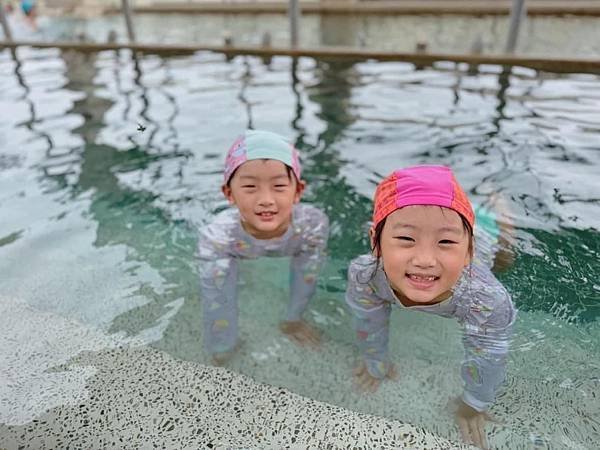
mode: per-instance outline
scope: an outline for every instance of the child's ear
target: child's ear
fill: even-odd
[[[306,182],[303,180],[298,180],[296,184],[296,191],[294,197],[294,203],[298,203],[300,200],[302,196],[306,186]]]
[[[471,257],[470,252],[466,252],[468,253],[466,254],[463,266],[466,267],[468,267],[471,261]]]
[[[375,231],[373,227],[369,228],[369,233],[370,247],[377,258],[380,255],[376,254],[375,243]]]
[[[474,237],[470,237],[469,246],[467,252],[465,256],[464,265],[464,267],[467,267],[471,262],[473,257],[474,247],[475,246]]]
[[[226,184],[223,184],[221,188],[222,191],[224,195],[227,199],[230,205],[235,203],[235,201],[232,194],[232,190],[230,186]]]

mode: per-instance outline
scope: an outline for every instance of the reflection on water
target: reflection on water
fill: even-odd
[[[16,338],[0,332],[0,361],[20,388],[0,388],[7,407],[0,412],[0,422],[16,425],[28,422],[47,409],[78,400],[92,369],[49,380],[41,371],[66,363],[79,353],[130,343],[150,345],[185,360],[204,362],[195,258],[196,228],[226,204],[219,191],[223,153],[236,133],[249,126],[274,130],[290,137],[301,150],[309,187],[305,198],[327,211],[331,219],[330,257],[307,317],[325,331],[327,341],[320,353],[302,351],[283,339],[275,327],[285,304],[264,300],[286,298],[287,278],[276,258],[242,266],[241,333],[246,342],[232,369],[305,395],[353,409],[408,421],[457,440],[447,399],[459,392],[460,333],[456,324],[408,313],[394,316],[391,340],[402,378],[369,398],[353,393],[350,372],[356,353],[343,297],[345,270],[350,258],[367,250],[366,229],[375,183],[394,167],[423,162],[451,164],[476,202],[485,203],[498,191],[508,200],[517,229],[517,263],[502,276],[520,309],[507,383],[493,411],[503,424],[489,428],[494,447],[514,448],[527,446],[588,447],[598,441],[597,400],[600,298],[598,237],[600,202],[597,192],[600,78],[594,75],[556,75],[515,68],[511,72],[495,66],[479,67],[476,73],[449,65],[419,69],[404,63],[345,62],[307,59],[237,57],[230,61],[219,55],[204,53],[168,59],[122,51],[87,55],[49,50],[20,49],[16,54],[0,53],[0,273],[0,303],[5,324],[26,323]],[[25,409],[24,395],[33,385],[56,396]],[[20,354],[8,351],[20,344]]]

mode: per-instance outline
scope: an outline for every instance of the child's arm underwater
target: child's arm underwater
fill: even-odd
[[[366,257],[362,256],[351,262],[348,271],[348,278],[346,295],[345,299],[353,314],[353,321],[362,361],[354,373],[360,388],[367,391],[375,391],[382,379],[395,377],[395,370],[388,357],[389,320],[391,312],[391,307],[390,303],[377,297],[369,282],[369,277],[374,268],[368,261],[373,261]]]
[[[205,349],[211,355],[213,362],[220,365],[226,362],[232,355],[238,345],[238,300],[237,291],[238,263],[236,259],[228,256],[225,251],[225,246],[219,243],[215,236],[205,229],[201,234],[199,245],[200,273],[200,282],[203,316],[203,336]]]
[[[493,404],[497,388],[501,385],[505,377],[507,356],[509,348],[509,341],[512,333],[511,326],[514,319],[514,311],[508,312],[507,322],[502,326],[466,324],[464,333],[463,342],[465,350],[465,360],[462,366],[461,372],[465,385],[462,399],[467,404],[478,411],[485,411]]]
[[[486,421],[491,420],[487,411],[494,401],[497,389],[505,379],[506,363],[513,324],[516,316],[516,312],[508,294],[496,279],[498,289],[493,296],[487,292],[471,304],[471,310],[465,321],[465,326],[463,340],[465,351],[465,359],[463,363],[461,372],[464,383],[464,390],[456,412],[456,420],[464,440],[468,443],[472,443],[482,448],[487,448],[484,427]]]
[[[329,222],[327,216],[319,209],[305,205],[299,212],[299,216],[294,218],[295,222],[291,225],[299,239],[297,252],[293,254],[290,263],[290,300],[285,320],[280,324],[280,330],[298,344],[316,347],[320,341],[320,333],[306,322],[302,320],[302,316],[315,292],[318,275],[326,256],[326,250],[329,233]]]
[[[476,412],[483,412],[493,403],[497,387],[502,383],[505,377],[505,367],[511,333],[511,327],[516,315],[510,296],[494,276],[488,272],[485,276],[488,280],[487,292],[480,293],[481,298],[473,303],[465,322],[464,344],[466,356],[462,371],[465,386],[462,401]],[[501,194],[493,194],[489,200],[489,207],[481,205],[475,206],[476,223],[475,228],[475,267],[480,264],[495,272],[500,272],[512,266],[515,256],[513,251],[515,230],[511,220],[509,207]]]

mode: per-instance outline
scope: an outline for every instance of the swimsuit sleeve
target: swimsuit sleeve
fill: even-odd
[[[203,315],[203,335],[205,350],[211,354],[229,351],[234,348],[238,340],[238,306],[237,289],[238,267],[237,259],[230,253],[229,244],[231,236],[227,235],[235,228],[214,223],[207,226],[201,231],[198,250],[200,263],[200,285]]]
[[[299,240],[294,247],[295,249],[290,261],[290,300],[286,317],[287,321],[297,321],[301,319],[302,315],[315,292],[318,274],[325,258],[329,232],[329,222],[327,216],[320,210],[311,206],[303,205],[293,225],[294,238]]]
[[[348,272],[347,290],[345,299],[353,314],[353,323],[359,349],[368,371],[373,377],[383,379],[389,371],[390,365],[388,354],[389,321],[391,310],[391,304],[376,295],[371,282],[371,273],[375,268],[374,264],[369,263],[375,261],[367,255],[356,259],[351,263]]]
[[[486,288],[479,291],[471,303],[465,320],[463,342],[465,350],[465,359],[462,366],[461,373],[464,383],[463,401],[478,411],[484,411],[494,402],[497,389],[505,379],[506,363],[513,324],[516,316],[516,312],[509,295],[503,287],[490,272],[489,275],[495,282],[490,283]]]

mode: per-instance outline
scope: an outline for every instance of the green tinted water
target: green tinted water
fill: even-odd
[[[352,390],[350,372],[356,356],[349,317],[343,303],[345,270],[350,259],[367,250],[366,232],[374,186],[394,168],[413,163],[444,163],[453,166],[474,200],[484,204],[495,191],[507,198],[517,230],[517,264],[501,275],[520,310],[506,384],[493,411],[503,422],[489,429],[493,446],[511,448],[534,446],[592,448],[599,438],[597,390],[600,361],[599,203],[597,176],[600,165],[600,77],[593,75],[554,75],[516,68],[510,76],[491,65],[473,74],[446,64],[418,71],[411,64],[274,59],[268,65],[259,59],[239,57],[229,61],[218,55],[204,53],[171,59],[110,52],[93,55],[20,49],[16,62],[6,50],[0,56],[0,299],[6,321],[33,322],[33,317],[10,317],[10,305],[22,304],[80,323],[126,345],[132,338],[186,360],[204,363],[195,249],[197,228],[226,206],[219,189],[224,151],[238,133],[249,126],[277,131],[289,137],[301,150],[308,187],[305,200],[325,209],[331,220],[330,256],[307,316],[326,333],[322,352],[305,352],[280,337],[276,327],[287,298],[287,272],[277,258],[242,266],[241,332],[246,344],[230,367],[263,382],[283,386],[301,394],[353,409],[408,421],[454,439],[458,437],[445,403],[460,392],[460,329],[450,321],[417,314],[394,314],[390,348],[400,368],[401,380],[366,398]],[[44,386],[44,375],[20,344],[0,332],[0,362],[16,378]],[[45,409],[25,407],[17,388],[4,388],[0,423],[25,424]],[[69,330],[48,321],[47,330],[69,337]],[[41,344],[40,350],[52,363],[54,349]],[[32,329],[28,341],[44,331]],[[87,344],[72,338],[83,350]]]

